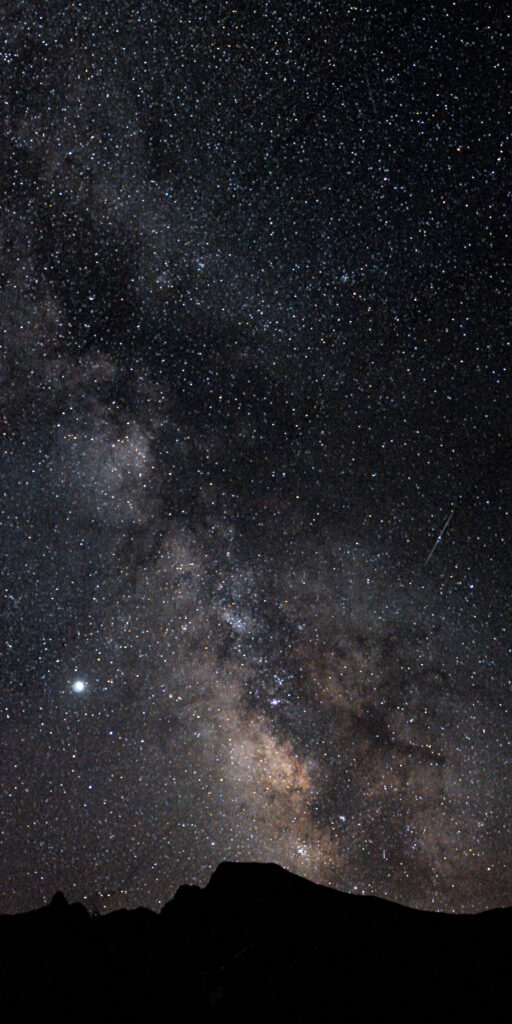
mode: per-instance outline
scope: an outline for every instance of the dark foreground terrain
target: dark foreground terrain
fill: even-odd
[[[159,914],[142,909],[92,917],[81,904],[69,905],[59,892],[47,907],[26,914],[0,917],[1,1015],[6,1024],[29,1021],[69,1022],[232,1021],[376,1021],[389,1014],[392,1021],[443,1020],[472,1018],[497,1019],[499,1002],[507,998],[512,948],[511,910],[495,910],[477,915],[456,916],[414,910],[375,898],[343,894],[303,880],[274,865],[222,863],[205,888],[184,886]]]

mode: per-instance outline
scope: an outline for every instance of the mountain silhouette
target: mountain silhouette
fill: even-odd
[[[58,892],[47,906],[24,914],[0,916],[0,958],[2,978],[2,1019],[8,1024],[46,1020],[52,1022],[169,1022],[375,1021],[388,1014],[395,1021],[458,1019],[467,1014],[492,1019],[507,996],[511,953],[512,909],[498,909],[468,916],[416,910],[374,897],[341,893],[305,880],[274,864],[222,863],[205,888],[183,885],[159,914],[146,909],[119,910],[104,916],[91,915],[80,903],[71,904]]]

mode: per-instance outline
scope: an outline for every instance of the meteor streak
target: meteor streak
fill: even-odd
[[[454,513],[454,509],[452,509],[449,514],[428,556],[424,564],[425,567],[430,560],[434,552],[441,540],[451,520]]]

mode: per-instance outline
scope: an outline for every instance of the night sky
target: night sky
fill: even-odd
[[[497,2],[351,4],[313,0],[245,2],[8,2],[2,14],[1,48],[0,679],[1,694],[0,911],[24,911],[47,901],[57,888],[97,909],[163,905],[183,882],[204,884],[222,859],[272,861],[320,883],[433,909],[472,910],[512,903],[512,734],[510,657],[510,303],[512,278],[511,15]]]

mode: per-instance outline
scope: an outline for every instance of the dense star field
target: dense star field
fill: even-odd
[[[512,249],[510,18],[506,4],[471,2],[352,4],[314,0],[243,2],[7,2],[2,22],[0,486],[1,912],[25,910],[47,901],[56,889],[99,909],[166,902],[182,882],[204,882],[222,859],[274,861],[315,881],[427,908],[471,910],[512,903],[512,740],[510,654],[510,312]]]

